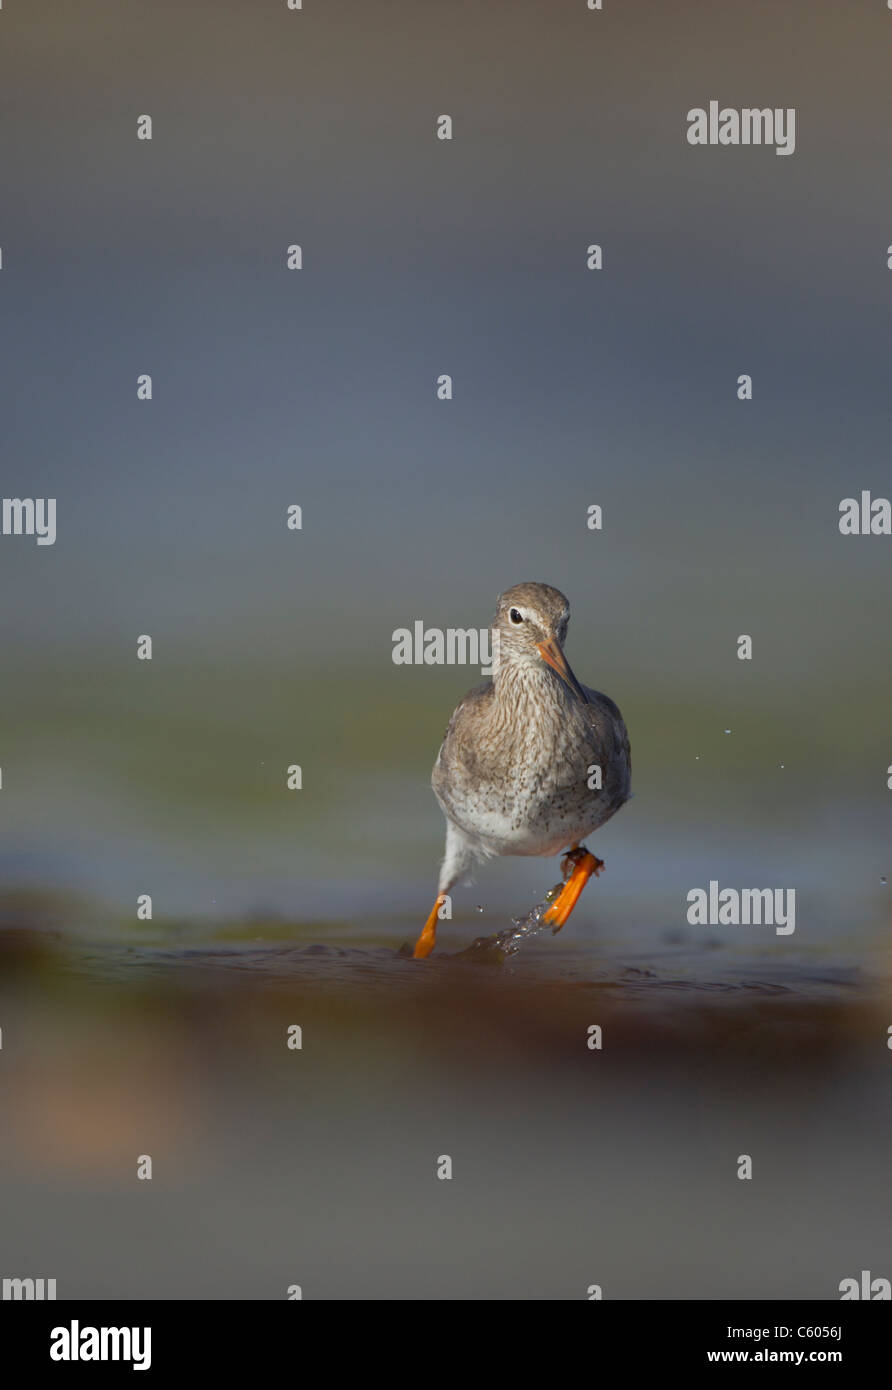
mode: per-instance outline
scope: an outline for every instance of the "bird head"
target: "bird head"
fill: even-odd
[[[563,652],[569,621],[569,602],[559,590],[543,583],[526,582],[511,587],[500,595],[492,628],[498,634],[500,663],[538,667],[544,663],[552,669],[583,703],[587,703],[587,697],[572,671]]]

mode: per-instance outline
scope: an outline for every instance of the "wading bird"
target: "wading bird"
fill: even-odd
[[[567,850],[562,866],[566,881],[544,919],[556,932],[565,924],[592,872],[598,875],[604,863],[584,848],[581,841],[608,820],[630,797],[630,744],[623,718],[611,698],[579,684],[563,652],[569,620],[569,602],[557,588],[529,581],[509,588],[500,596],[492,628],[498,645],[493,680],[471,690],[454,711],[433,769],[432,785],[447,822],[446,844],[437,897],[413,952],[416,959],[428,956],[435,946],[437,918],[447,894],[476,862],[498,855],[548,856]]]

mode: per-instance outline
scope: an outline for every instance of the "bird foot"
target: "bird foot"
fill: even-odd
[[[582,846],[578,846],[564,854],[561,863],[561,871],[565,882],[570,878],[577,866],[587,859],[593,862],[588,874],[594,874],[597,878],[605,867],[605,862],[593,855]]]
[[[571,914],[588,880],[593,874],[597,877],[605,866],[604,862],[579,845],[567,853],[562,860],[561,867],[565,882],[557,898],[543,918],[546,923],[550,925],[555,933],[563,927]]]

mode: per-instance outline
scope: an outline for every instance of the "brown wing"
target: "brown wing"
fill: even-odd
[[[494,686],[492,681],[487,681],[471,689],[455,709],[447,726],[432,774],[432,784],[437,791],[442,775],[449,766],[459,763],[470,769],[476,760],[473,739],[464,737],[466,729],[473,724],[478,713],[494,696]]]
[[[629,776],[631,772],[631,755],[629,735],[621,713],[615,702],[604,694],[588,687],[583,687],[589,701],[586,711],[590,724],[598,737],[612,753],[625,763]]]

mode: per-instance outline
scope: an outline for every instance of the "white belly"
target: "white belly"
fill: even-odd
[[[581,841],[601,825],[611,812],[601,796],[593,792],[590,799],[580,806],[578,795],[564,798],[558,792],[540,807],[525,804],[521,815],[509,806],[487,806],[481,803],[448,806],[442,803],[444,811],[463,832],[482,858],[497,855],[532,856],[553,856]]]

